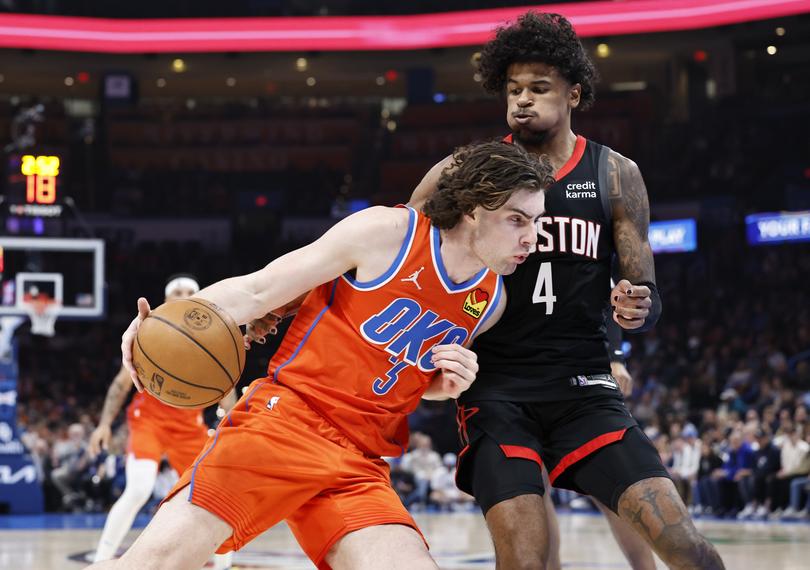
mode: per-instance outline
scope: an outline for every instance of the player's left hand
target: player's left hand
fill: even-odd
[[[613,309],[613,319],[624,329],[635,329],[641,327],[644,323],[652,303],[650,296],[651,292],[647,286],[641,285],[634,285],[625,279],[621,279],[612,290],[610,298]]]
[[[246,331],[243,340],[245,349],[249,351],[252,341],[262,345],[266,343],[266,337],[268,334],[275,335],[278,331],[278,326],[284,318],[282,314],[273,311],[258,319],[254,319],[246,325]]]
[[[441,391],[449,397],[456,399],[466,390],[470,387],[475,378],[478,371],[477,356],[474,352],[458,344],[435,345],[432,350],[433,353],[431,359],[433,363],[440,371]]]
[[[627,397],[632,394],[633,386],[633,379],[625,365],[619,361],[610,363],[611,369],[611,374],[616,380],[623,395]]]

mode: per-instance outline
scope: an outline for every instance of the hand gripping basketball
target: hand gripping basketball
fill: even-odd
[[[136,384],[163,403],[175,407],[189,409],[200,409],[218,402],[234,389],[244,368],[245,350],[242,341],[243,334],[229,313],[211,301],[198,297],[170,300],[149,312],[148,304],[139,305],[139,314],[125,334],[122,351],[127,367],[131,366],[137,377]]]
[[[138,392],[143,392],[144,388],[139,379],[132,360],[134,342],[140,325],[149,314],[151,310],[148,301],[142,297],[137,300],[138,314],[133,320],[122,336],[122,342],[121,346],[122,354],[122,361],[124,366],[128,372]]]

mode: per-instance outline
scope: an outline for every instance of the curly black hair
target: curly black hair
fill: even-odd
[[[438,187],[422,208],[435,226],[441,229],[451,229],[457,224],[463,215],[472,213],[478,205],[488,210],[496,210],[505,204],[512,195],[519,190],[543,191],[554,184],[553,169],[545,154],[540,157],[528,152],[519,145],[508,143],[498,140],[479,142],[454,149],[452,161],[443,171],[438,182]]]
[[[507,80],[506,74],[509,66],[514,63],[541,62],[556,68],[563,77],[572,85],[577,83],[581,84],[580,109],[587,109],[595,100],[594,86],[598,79],[598,73],[569,21],[561,15],[552,13],[539,13],[530,11],[518,18],[517,22],[511,25],[497,28],[495,37],[483,47],[479,64],[479,71],[482,76],[484,88],[488,91],[500,95],[504,93]]]

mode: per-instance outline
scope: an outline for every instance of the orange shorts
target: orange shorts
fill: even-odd
[[[171,467],[179,473],[183,473],[194,461],[207,441],[207,427],[203,424],[181,424],[175,421],[162,421],[156,418],[140,416],[130,412],[127,419],[127,423],[129,431],[128,452],[138,459],[150,459],[159,463],[162,457],[166,456]]]
[[[165,501],[189,485],[188,500],[223,519],[233,528],[233,535],[220,546],[219,553],[237,550],[270,527],[285,519],[306,555],[320,568],[328,568],[323,559],[334,543],[347,533],[371,526],[386,524],[402,524],[419,530],[390,484],[389,468],[385,460],[365,456],[350,440],[309,407],[291,389],[264,379],[255,381],[221,424],[192,467],[185,472]]]

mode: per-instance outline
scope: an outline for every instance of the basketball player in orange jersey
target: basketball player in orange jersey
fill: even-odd
[[[416,570],[436,567],[414,522],[391,486],[388,467],[381,456],[399,455],[408,442],[407,415],[417,407],[420,399],[456,397],[473,383],[477,367],[475,354],[463,346],[497,319],[504,305],[500,274],[512,273],[536,245],[535,223],[544,210],[543,189],[552,182],[549,165],[515,145],[489,141],[457,150],[453,167],[440,178],[440,191],[424,206],[424,215],[409,208],[372,207],[342,220],[314,243],[281,257],[255,273],[222,281],[203,290],[196,296],[215,303],[242,325],[311,290],[270,364],[268,376],[254,382],[183,476],[144,532],[120,560],[100,564],[95,568],[164,568],[197,570],[211,552],[237,549],[285,518],[303,549],[318,567],[349,570],[386,568]],[[124,362],[139,390],[143,389],[132,366],[131,349],[140,322],[148,315],[148,303],[139,299],[139,314],[121,339]]]
[[[651,553],[627,531],[634,530],[672,568],[723,568],[722,562],[712,545],[697,532],[658,454],[625,407],[605,349],[605,312],[612,303],[614,320],[627,331],[652,329],[662,310],[648,238],[649,208],[646,189],[637,164],[606,147],[577,135],[571,129],[571,111],[593,103],[596,71],[568,20],[559,15],[528,12],[512,25],[500,29],[482,50],[480,70],[485,88],[506,99],[510,141],[549,158],[556,170],[556,182],[546,193],[547,211],[537,224],[538,244],[529,260],[504,280],[509,299],[502,320],[474,342],[480,368],[475,384],[459,398],[459,429],[464,447],[459,458],[456,483],[480,503],[495,544],[497,569],[547,569],[560,562],[553,561],[547,495],[541,474],[546,466],[551,484],[590,495],[609,517],[613,531],[634,568],[655,568]],[[417,206],[436,192],[436,181],[448,162],[438,163],[418,186],[410,203]],[[614,254],[621,279],[608,296]]]
[[[127,410],[127,423],[129,435],[126,465],[126,485],[124,491],[109,512],[94,558],[98,562],[113,558],[130,528],[136,515],[152,495],[161,459],[165,456],[174,470],[181,474],[190,466],[207,440],[207,430],[200,410],[188,410],[169,407],[147,393],[136,393]],[[132,381],[123,366],[108,389],[98,426],[90,436],[89,453],[94,458],[104,449],[106,450],[112,435],[111,427],[132,388]],[[198,292],[200,288],[196,280],[188,275],[177,275],[169,278],[165,288],[165,301],[188,298]],[[215,556],[214,568],[223,569],[230,566],[230,554]],[[227,412],[235,402],[235,394],[231,391],[220,404]]]

